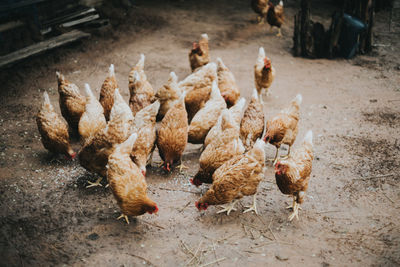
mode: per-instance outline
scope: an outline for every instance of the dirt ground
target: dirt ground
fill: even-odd
[[[377,13],[377,46],[371,55],[358,57],[352,60],[311,60],[293,57],[291,53],[293,18],[298,1],[287,1],[285,9],[287,21],[283,28],[283,39],[268,31],[268,26],[255,25],[255,15],[249,7],[249,1],[139,1],[135,7],[124,15],[108,8],[109,15],[118,18],[110,32],[96,32],[92,38],[81,43],[54,51],[1,72],[0,127],[0,252],[2,266],[62,265],[85,266],[175,266],[212,264],[207,266],[257,266],[269,264],[276,266],[303,265],[307,266],[400,265],[399,181],[400,165],[400,86],[399,35],[388,31],[388,11]],[[159,204],[159,215],[145,215],[131,221],[130,225],[115,219],[121,214],[109,188],[85,188],[87,181],[97,178],[84,170],[76,160],[70,161],[50,155],[41,144],[34,117],[41,104],[43,91],[48,90],[53,104],[57,106],[58,98],[55,71],[60,70],[81,88],[87,82],[98,91],[111,63],[115,64],[117,78],[124,96],[128,100],[128,71],[143,52],[146,56],[146,74],[156,90],[168,79],[169,72],[175,71],[180,80],[190,73],[187,55],[193,41],[204,31],[209,34],[212,61],[220,56],[234,73],[243,96],[249,99],[253,86],[253,66],[260,46],[264,47],[278,73],[268,96],[264,98],[266,118],[278,113],[298,92],[303,95],[297,145],[309,128],[314,132],[315,156],[311,181],[299,220],[287,221],[288,211],[284,208],[292,201],[278,190],[270,163],[257,196],[260,215],[242,213],[244,205],[251,203],[251,197],[244,198],[239,209],[228,216],[211,207],[205,212],[198,212],[193,204],[208,187],[195,188],[188,181],[198,170],[199,146],[188,145],[182,160],[192,168],[181,174],[177,170],[168,175],[154,166],[148,170],[149,196]],[[328,3],[322,3],[313,10],[313,19],[329,23]],[[274,147],[267,145],[267,158],[274,156]],[[79,143],[75,140],[73,146],[78,151]],[[154,153],[154,160],[159,160],[158,154]]]

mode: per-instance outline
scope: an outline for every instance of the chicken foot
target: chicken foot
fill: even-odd
[[[122,218],[124,218],[127,223],[128,224],[129,224],[129,220],[127,215],[123,214],[122,214],[116,219],[118,220]]]
[[[297,202],[296,198],[297,199],[294,195],[293,198],[293,204],[286,207],[286,209],[290,209],[294,210],[294,208],[297,204],[298,207],[298,209],[302,210],[302,209],[297,203]]]
[[[89,185],[86,186],[86,188],[89,188],[98,186],[102,186],[103,185],[99,182],[101,182],[103,178],[101,177],[99,178],[94,182],[88,181]]]
[[[289,146],[287,155],[280,158],[285,159],[289,158],[290,154],[291,146]]]
[[[268,159],[268,160],[273,162],[273,167],[276,163],[278,158],[279,148],[276,148],[276,153],[274,158],[272,159]]]
[[[264,21],[265,21],[264,17],[262,16],[257,16],[257,24],[261,25],[265,23]]]
[[[253,211],[258,215],[257,207],[256,202],[256,194],[254,194],[253,197],[253,204],[251,206],[247,206],[245,207],[249,209],[247,209],[242,213],[246,213],[250,211]]]
[[[278,32],[276,36],[279,37],[283,37],[282,33],[281,32],[281,28],[278,28]]]
[[[223,205],[219,206],[223,209],[221,210],[220,210],[216,213],[219,214],[217,213],[222,213],[226,211],[228,216],[232,210],[234,211],[238,210],[233,206],[239,201],[237,200],[235,200],[230,203]]]
[[[293,208],[293,211],[289,216],[288,218],[290,222],[291,221],[295,218],[293,217],[296,217],[298,221],[299,219],[298,214],[298,210],[302,208],[300,206],[296,201]]]

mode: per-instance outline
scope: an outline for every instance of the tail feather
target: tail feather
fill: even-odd
[[[264,151],[265,143],[262,139],[258,138],[253,146],[253,148],[256,148]]]
[[[300,106],[302,102],[302,95],[300,94],[298,94],[293,101],[294,102],[298,103],[296,104]]]
[[[150,105],[151,107],[151,114],[152,116],[156,116],[160,107],[160,103],[158,100],[156,101]]]
[[[132,150],[137,138],[137,134],[135,133],[134,133],[130,135],[129,138],[122,143],[117,146],[116,150],[122,153],[126,153],[130,154]]]
[[[241,97],[237,103],[233,106],[230,108],[233,109],[236,107],[240,110],[242,111],[245,105],[246,101],[244,97]]]
[[[311,144],[312,146],[313,142],[313,134],[312,130],[309,130],[306,134],[304,138],[304,142],[307,143]]]
[[[109,77],[114,77],[115,75],[114,65],[112,63],[109,68]]]
[[[280,5],[283,7],[284,6],[283,1],[280,1],[279,4]]]
[[[218,96],[221,97],[222,97],[220,93],[220,91],[218,87],[217,81],[215,79],[212,84],[212,89],[210,99],[214,99],[218,97]]]
[[[231,112],[227,109],[224,109],[222,112],[221,128],[222,130],[223,131],[230,126],[233,126],[234,124],[234,123]]]
[[[135,70],[133,77],[134,75],[134,79],[135,83],[136,81],[140,81],[140,76],[138,72],[136,71]]]
[[[116,88],[114,94],[114,106],[116,102],[117,103],[121,103],[124,102],[124,101],[120,93],[119,94],[119,90],[120,89]]]
[[[140,58],[137,64],[136,63],[136,68],[137,66],[140,70],[144,70],[145,56],[144,54],[140,54]]]
[[[88,97],[94,98],[93,92],[92,91],[88,83],[85,83],[85,92]]]
[[[258,94],[257,89],[254,89],[252,95],[252,99],[258,100],[259,99],[259,95]]]
[[[178,79],[177,74],[176,76],[175,72],[171,72],[170,75],[170,81],[173,82],[177,83]]]
[[[259,50],[258,56],[258,60],[262,60],[263,61],[265,57],[265,51],[263,47],[260,47]]]
[[[65,79],[64,75],[57,71],[56,70],[56,75],[59,83],[63,82]]]
[[[201,38],[208,40],[209,40],[208,34],[204,33],[205,34],[201,34]]]
[[[48,93],[46,91],[43,93],[44,99],[44,103],[47,105],[51,105],[50,99]]]
[[[185,99],[187,92],[188,91],[183,91],[178,101],[180,103],[184,102],[183,103],[184,106],[185,104]]]
[[[217,59],[218,68],[222,68],[222,69],[226,68],[226,67],[221,58],[219,56]]]

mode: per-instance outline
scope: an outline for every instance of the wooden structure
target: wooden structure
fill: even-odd
[[[294,33],[293,40],[294,44],[293,49],[295,56],[300,56],[310,58],[319,58],[324,57],[331,58],[335,56],[338,49],[339,40],[343,24],[343,14],[346,13],[359,19],[367,25],[367,30],[360,35],[359,48],[361,53],[367,53],[371,51],[372,47],[372,43],[374,19],[374,14],[375,0],[344,0],[341,9],[336,11],[332,16],[332,20],[330,28],[326,31],[321,23],[315,22],[310,19],[311,1],[309,0],[301,0],[300,7],[300,11],[294,16]]]
[[[81,5],[81,0],[4,0],[0,5],[0,68],[5,67],[29,57],[43,52],[90,36],[90,34],[81,31],[80,29],[85,28],[100,27],[108,24],[108,19],[102,19],[95,8]]]

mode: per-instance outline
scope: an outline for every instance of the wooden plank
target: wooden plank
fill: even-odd
[[[0,68],[17,62],[27,58],[41,53],[48,50],[70,43],[79,39],[89,37],[90,34],[78,30],[74,30],[63,34],[41,42],[32,45],[11,53],[0,57]]]
[[[68,22],[61,24],[62,27],[70,27],[87,22],[97,19],[100,17],[98,14],[94,14],[96,15],[91,15],[80,19]]]
[[[42,23],[43,27],[51,26],[57,24],[65,22],[81,16],[96,12],[96,9],[94,8],[90,8],[88,9],[80,10],[80,11],[72,13],[62,16],[57,17],[49,20]]]
[[[14,20],[16,21],[10,21],[6,23],[0,25],[0,32],[2,32],[7,31],[12,29],[17,28],[24,25],[24,23],[23,22],[19,20]]]

